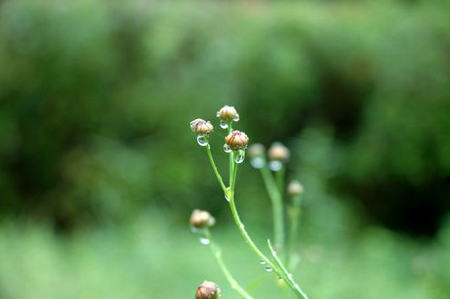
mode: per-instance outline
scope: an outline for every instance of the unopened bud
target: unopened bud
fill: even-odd
[[[206,121],[202,119],[196,119],[190,122],[190,127],[192,131],[198,135],[208,135],[213,132],[214,128],[212,124],[208,121]]]
[[[205,281],[197,288],[195,296],[196,299],[218,299],[220,295],[220,289],[216,283],[208,281]]]
[[[213,226],[215,223],[215,218],[211,216],[209,212],[201,210],[195,209],[192,213],[190,217],[190,223],[192,227],[199,229]]]
[[[292,180],[289,184],[287,188],[287,194],[292,197],[300,195],[304,192],[304,189],[302,185],[296,180]]]
[[[239,150],[244,149],[246,148],[249,140],[248,136],[243,132],[236,130],[235,130],[225,137],[225,142],[231,150],[235,151]]]
[[[224,105],[217,113],[217,117],[221,120],[226,122],[235,121],[235,122],[239,121],[239,115],[234,107],[232,106]]]
[[[248,149],[248,155],[250,158],[254,158],[263,156],[265,152],[265,148],[262,144],[258,143],[254,143],[256,144],[252,144]]]
[[[272,144],[268,151],[268,156],[270,160],[272,160],[285,161],[289,159],[290,153],[289,149],[279,142],[276,142]]]

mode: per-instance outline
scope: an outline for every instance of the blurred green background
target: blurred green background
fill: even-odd
[[[221,150],[225,133],[218,128],[214,113],[225,104],[234,105],[242,117],[237,127],[248,133],[252,143],[281,141],[292,149],[288,178],[300,178],[306,189],[300,246],[301,264],[295,276],[312,298],[450,298],[450,4],[446,1],[142,1],[16,1],[0,1],[0,254],[0,298],[192,298],[197,285],[205,279],[216,281],[222,288],[224,298],[236,298],[208,251],[189,231],[187,220],[193,208],[209,209],[218,220],[213,232],[234,275],[259,298],[279,298],[285,290],[279,290],[239,237],[204,153],[189,130],[189,121],[198,117],[212,120],[217,127],[212,142],[219,168],[225,170],[227,156]],[[237,203],[250,232],[261,245],[271,232],[270,204],[258,173],[244,162],[237,185]]]

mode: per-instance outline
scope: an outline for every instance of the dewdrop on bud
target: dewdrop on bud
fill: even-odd
[[[190,122],[190,127],[193,132],[198,135],[208,135],[213,132],[214,128],[212,124],[208,121],[206,121],[202,119],[196,119]]]
[[[292,180],[289,184],[287,188],[287,192],[288,196],[293,197],[301,195],[304,191],[304,189],[302,185],[296,180]]]
[[[229,127],[227,123],[231,121],[235,121],[235,122],[239,121],[239,115],[234,107],[232,106],[225,105],[218,111],[216,115],[220,119],[221,123],[221,128],[225,129]]]
[[[245,150],[247,146],[249,139],[247,135],[243,132],[235,130],[229,134],[225,137],[225,143],[231,150],[236,151],[241,150]]]
[[[264,155],[265,153],[265,149],[263,145],[258,143],[255,143],[248,148],[248,155],[250,158],[250,163],[254,168],[259,169],[263,168],[265,164],[265,159]]]
[[[216,283],[208,281],[205,281],[197,288],[195,296],[196,299],[218,299],[220,296],[220,289]]]
[[[270,160],[275,160],[284,162],[288,160],[290,155],[290,153],[289,149],[279,142],[274,142],[271,146],[268,151],[268,156]]]
[[[245,150],[242,149],[237,151],[234,158],[235,158],[235,162],[239,164],[243,162],[245,158]]]
[[[192,213],[190,217],[190,224],[192,228],[196,229],[200,229],[210,227],[214,225],[215,223],[215,218],[211,216],[209,212],[201,210],[195,209]]]

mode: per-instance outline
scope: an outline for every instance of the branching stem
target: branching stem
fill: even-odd
[[[264,255],[254,242],[246,230],[244,225],[241,220],[236,207],[235,202],[235,184],[237,173],[238,164],[234,162],[234,167],[230,171],[232,178],[229,193],[229,205],[235,222],[241,235],[254,253],[269,267],[274,270],[274,272],[286,282],[298,298],[309,299],[306,295],[293,280],[292,275],[288,273],[286,269],[279,259],[274,255],[275,263],[270,259]]]
[[[213,169],[217,179],[224,193],[227,193],[227,189],[220,174],[216,165],[213,158],[210,145],[209,142],[206,146],[206,149],[210,163]]]
[[[205,231],[205,235],[210,241],[209,247],[219,266],[221,270],[225,276],[231,287],[233,289],[243,297],[243,298],[248,299],[253,299],[253,297],[235,280],[226,266],[222,258],[222,253],[220,249],[212,240],[212,236],[209,230],[207,228]]]

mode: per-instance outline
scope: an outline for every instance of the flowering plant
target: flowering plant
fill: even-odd
[[[211,122],[200,119],[193,120],[190,124],[191,129],[197,136],[197,141],[199,145],[206,148],[207,155],[215,175],[231,211],[235,223],[243,239],[264,266],[267,272],[273,272],[277,278],[284,282],[298,298],[309,298],[295,280],[293,276],[289,271],[293,270],[299,258],[295,259],[295,247],[303,186],[296,181],[292,181],[288,186],[286,194],[292,199],[289,216],[290,233],[287,241],[285,237],[283,200],[285,173],[285,165],[289,158],[289,150],[280,143],[274,143],[267,152],[268,162],[266,158],[264,145],[254,144],[250,147],[248,152],[252,166],[260,171],[272,204],[274,228],[274,243],[267,239],[268,248],[271,256],[266,255],[255,243],[246,230],[236,207],[235,189],[237,178],[238,165],[244,162],[249,139],[243,131],[233,130],[233,122],[239,122],[239,115],[234,107],[226,105],[217,112],[221,128],[228,131],[225,139],[224,150],[229,156],[229,181],[226,185],[213,158],[209,138],[214,129]],[[249,299],[253,298],[234,278],[223,260],[220,248],[212,240],[212,235],[209,229],[215,222],[214,218],[206,211],[194,210],[190,219],[191,228],[196,233],[201,234],[201,243],[209,246],[213,255],[216,259],[219,266],[233,289],[244,298]],[[210,297],[204,290],[212,288],[203,287],[199,292],[200,286],[196,294],[196,298],[217,298],[219,291],[214,291]],[[214,283],[207,282],[213,285],[218,289]]]

